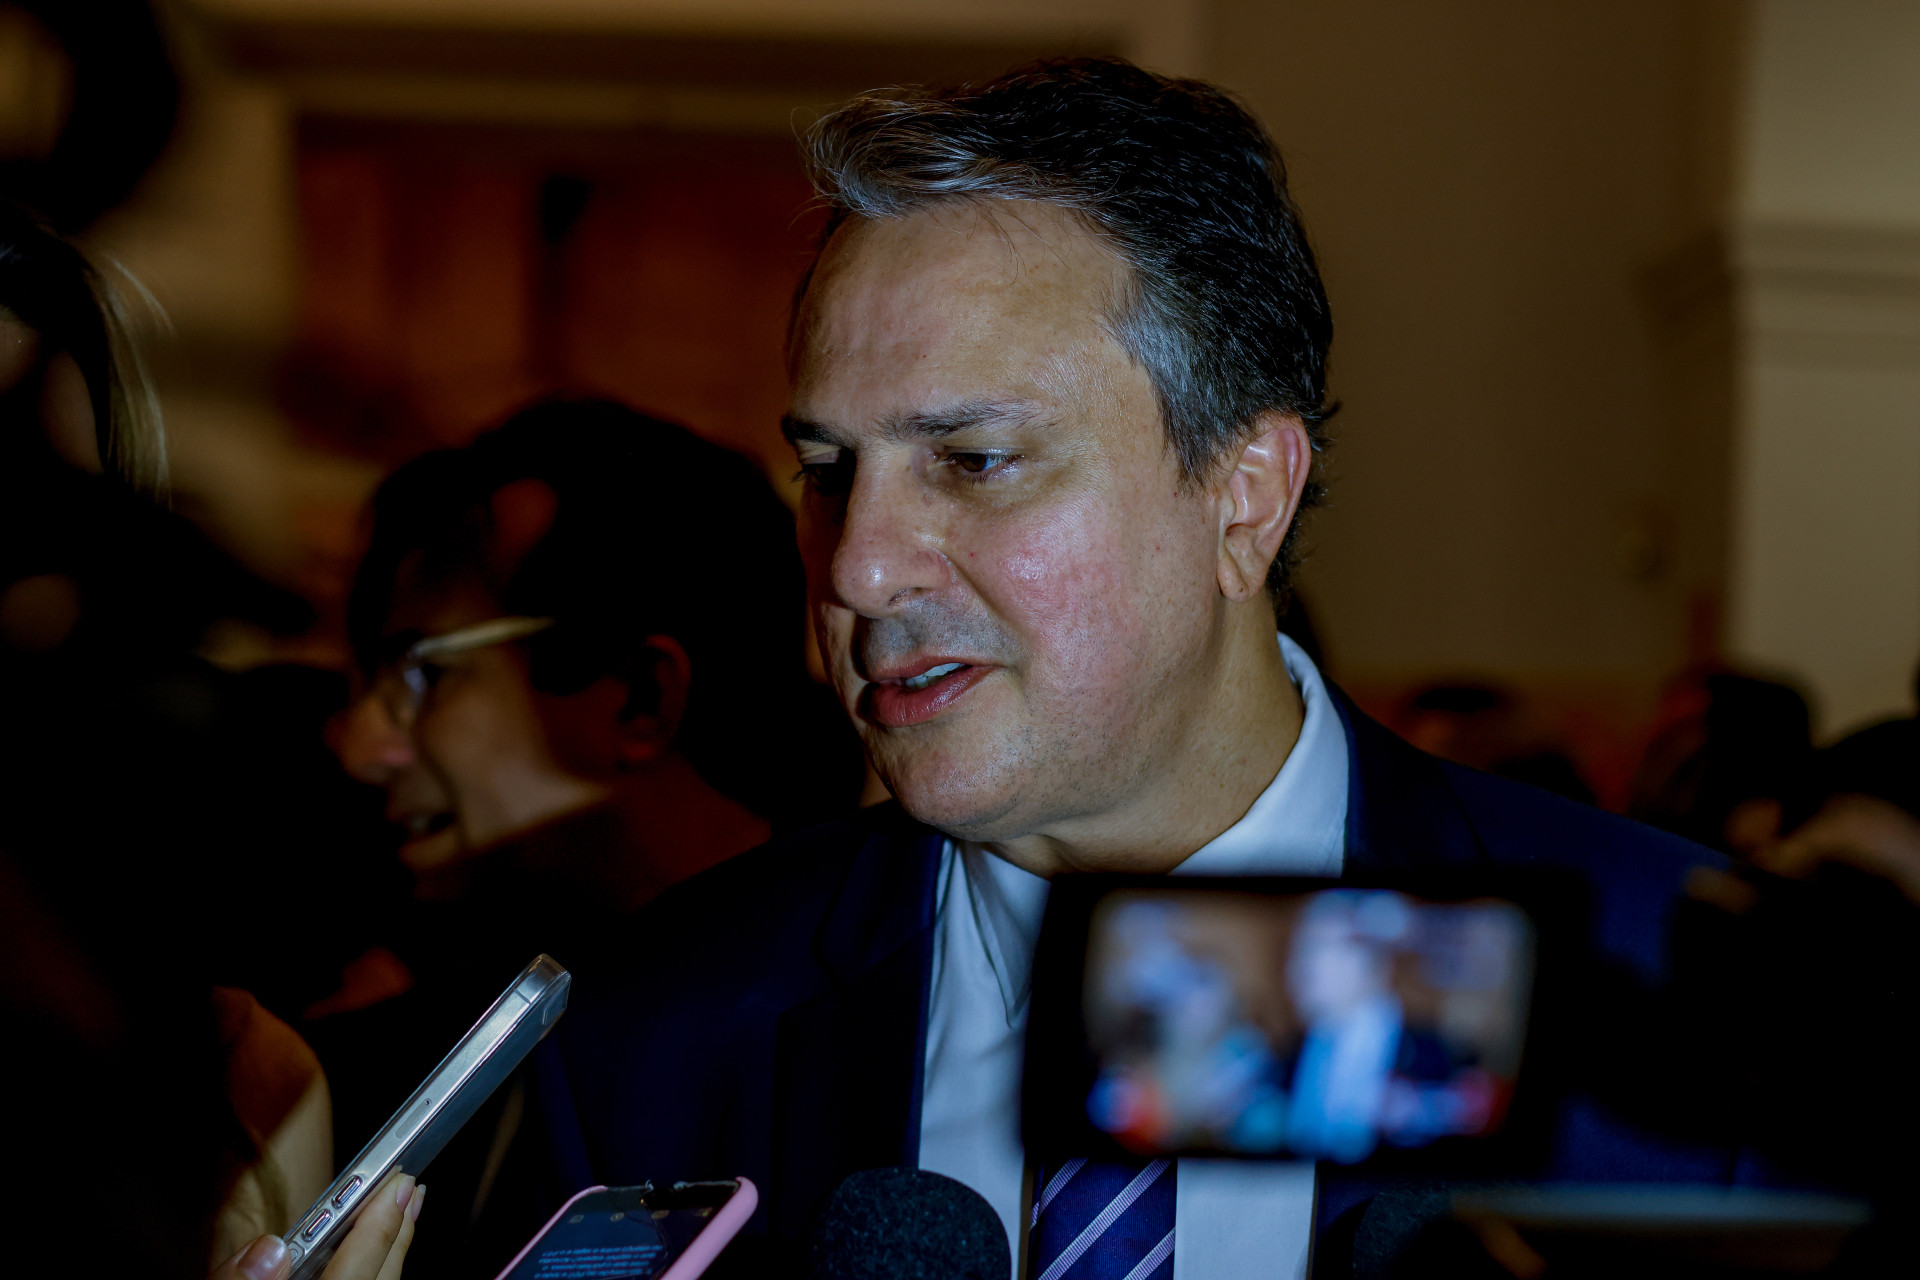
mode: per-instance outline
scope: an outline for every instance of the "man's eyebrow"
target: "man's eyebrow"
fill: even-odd
[[[1040,405],[1027,400],[967,400],[929,410],[890,414],[880,421],[878,435],[890,443],[939,438],[975,427],[1022,425],[1042,415],[1044,411]],[[805,442],[852,448],[845,435],[831,427],[790,414],[782,416],[781,431],[790,444]]]
[[[969,400],[936,409],[888,416],[881,423],[881,436],[892,442],[938,438],[976,427],[1023,425],[1041,415],[1043,411],[1040,405],[1027,400]]]
[[[805,443],[843,444],[828,427],[790,414],[783,414],[781,421],[781,433],[790,444]]]

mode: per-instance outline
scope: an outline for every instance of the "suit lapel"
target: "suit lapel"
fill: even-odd
[[[774,1236],[799,1243],[809,1236],[812,1222],[835,1185],[856,1169],[916,1163],[931,955],[934,891],[942,838],[898,815],[883,815],[884,827],[863,842],[815,940],[816,959],[829,980],[823,993],[790,1009],[780,1019],[776,1044],[772,1187],[769,1205]]]
[[[1345,730],[1349,751],[1349,787],[1344,875],[1379,875],[1438,867],[1485,864],[1488,856],[1440,761],[1412,747],[1360,711],[1345,694],[1329,681],[1328,688]]]

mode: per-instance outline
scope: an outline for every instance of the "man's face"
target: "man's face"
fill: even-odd
[[[553,741],[558,700],[537,693],[530,683],[525,655],[517,644],[503,644],[444,656],[429,673],[433,683],[410,727],[396,721],[379,696],[366,695],[352,707],[341,753],[351,773],[386,789],[389,818],[407,829],[400,855],[428,893],[456,890],[460,866],[471,854],[542,823],[606,799],[609,788],[563,765]],[[501,616],[501,607],[478,585],[420,586],[403,570],[395,592],[396,604],[384,630],[398,642],[443,634]]]
[[[1049,206],[1016,203],[991,209],[963,205],[893,221],[849,223],[824,253],[807,301],[788,428],[809,481],[800,525],[817,637],[834,684],[888,786],[912,814],[953,834],[984,841],[1076,832],[1148,780],[1175,770],[1224,641],[1215,570],[1219,531],[1207,496],[1182,484],[1149,380],[1101,323],[1122,270],[1076,221]]]

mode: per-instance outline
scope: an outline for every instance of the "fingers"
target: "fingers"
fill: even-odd
[[[425,1185],[417,1185],[404,1211],[402,1226],[380,1269],[378,1280],[400,1280],[403,1262],[414,1235],[414,1225],[421,1210],[425,1192]]]
[[[322,1280],[380,1280],[387,1260],[404,1229],[410,1240],[412,1223],[407,1210],[417,1191],[414,1178],[396,1171],[385,1180],[369,1199],[322,1275]]]
[[[289,1273],[290,1266],[285,1246],[279,1237],[267,1235],[254,1240],[210,1273],[210,1280],[280,1280]]]

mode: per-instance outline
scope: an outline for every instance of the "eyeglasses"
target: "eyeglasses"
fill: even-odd
[[[412,729],[439,676],[438,664],[445,657],[516,641],[551,628],[555,619],[508,615],[419,640],[410,646],[398,660],[382,668],[373,679],[373,692],[378,696],[395,724],[402,729]]]

